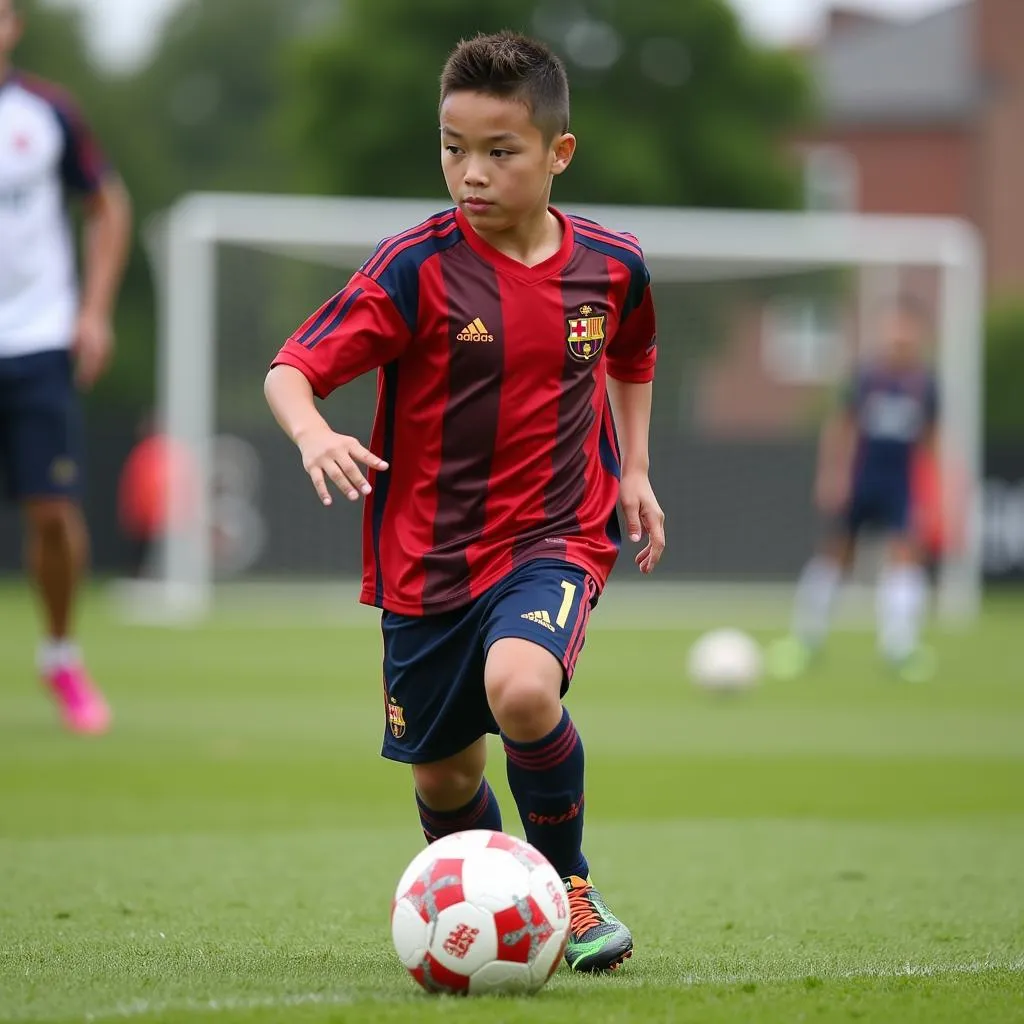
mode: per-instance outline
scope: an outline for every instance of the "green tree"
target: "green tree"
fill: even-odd
[[[437,195],[444,189],[438,172],[436,84],[439,69],[452,44],[462,36],[509,27],[542,36],[566,59],[573,86],[572,126],[581,141],[572,169],[558,185],[559,200],[754,208],[793,207],[799,200],[798,183],[779,146],[780,137],[809,114],[809,83],[801,63],[789,55],[760,48],[746,38],[726,0],[654,0],[648,3],[607,0],[568,3],[563,0],[491,0],[486,5],[468,0],[348,0],[330,28],[292,46],[284,120],[305,154],[304,188],[337,193],[391,195]]]
[[[301,158],[297,152],[279,146],[271,130],[272,114],[279,100],[283,50],[325,0],[190,0],[171,13],[149,64],[117,83],[118,98],[124,112],[117,139],[130,135],[124,172],[135,198],[140,228],[144,231],[153,214],[166,209],[185,193],[199,190],[282,191],[296,176],[293,165]],[[139,406],[153,401],[156,312],[147,256],[140,246],[128,284],[124,315],[137,310],[134,332],[140,343],[133,355],[121,357],[108,386]]]
[[[165,204],[183,191],[202,189],[281,190],[294,175],[292,167],[298,155],[278,145],[269,127],[270,115],[280,98],[282,55],[287,43],[304,29],[325,0],[192,0],[171,15],[151,63],[139,73],[133,85],[142,108],[160,125],[171,172],[159,200]]]
[[[20,0],[18,8],[23,14],[27,29],[20,42],[14,56],[15,63],[27,71],[60,82],[83,100],[91,99],[103,92],[103,81],[91,63],[84,42],[80,13],[76,9],[50,6],[37,0]]]
[[[1021,383],[1024,379],[1024,296],[995,303],[989,311],[986,321],[985,410],[986,434],[989,439],[1010,440],[1024,440],[1024,403],[1021,399]]]

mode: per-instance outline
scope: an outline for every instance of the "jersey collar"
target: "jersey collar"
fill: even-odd
[[[460,209],[456,207],[456,221],[471,249],[500,272],[528,283],[535,283],[559,273],[565,266],[572,254],[575,242],[572,224],[560,211],[553,207],[548,208],[559,222],[562,229],[562,240],[559,250],[542,262],[532,267],[528,267],[498,250],[476,233]]]

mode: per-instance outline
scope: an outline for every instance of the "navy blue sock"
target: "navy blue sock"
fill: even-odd
[[[584,816],[584,748],[568,712],[564,707],[562,719],[553,731],[538,741],[519,743],[502,734],[507,757],[507,778],[519,810],[527,840],[549,860],[560,876],[577,875],[586,879],[589,869],[581,848]]]
[[[497,800],[486,779],[484,779],[476,795],[463,807],[450,811],[439,811],[430,809],[416,793],[416,799],[422,829],[428,844],[453,833],[474,829],[502,830],[501,814]]]

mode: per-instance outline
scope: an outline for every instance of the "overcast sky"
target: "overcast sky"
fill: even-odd
[[[97,55],[104,59],[122,66],[143,58],[158,31],[161,18],[181,0],[53,0],[57,2],[79,6],[88,13],[90,29]],[[822,12],[829,4],[829,0],[731,0],[757,35],[772,41],[784,41],[807,36],[813,31]],[[957,0],[846,0],[845,5],[903,16],[911,16],[953,4]]]

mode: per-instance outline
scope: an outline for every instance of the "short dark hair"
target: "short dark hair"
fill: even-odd
[[[462,39],[449,56],[442,71],[440,83],[440,104],[454,91],[472,91],[520,101],[528,107],[533,122],[548,139],[567,131],[569,124],[569,87],[565,68],[561,60],[543,43],[512,31],[503,31],[495,34],[479,34],[470,40]]]

